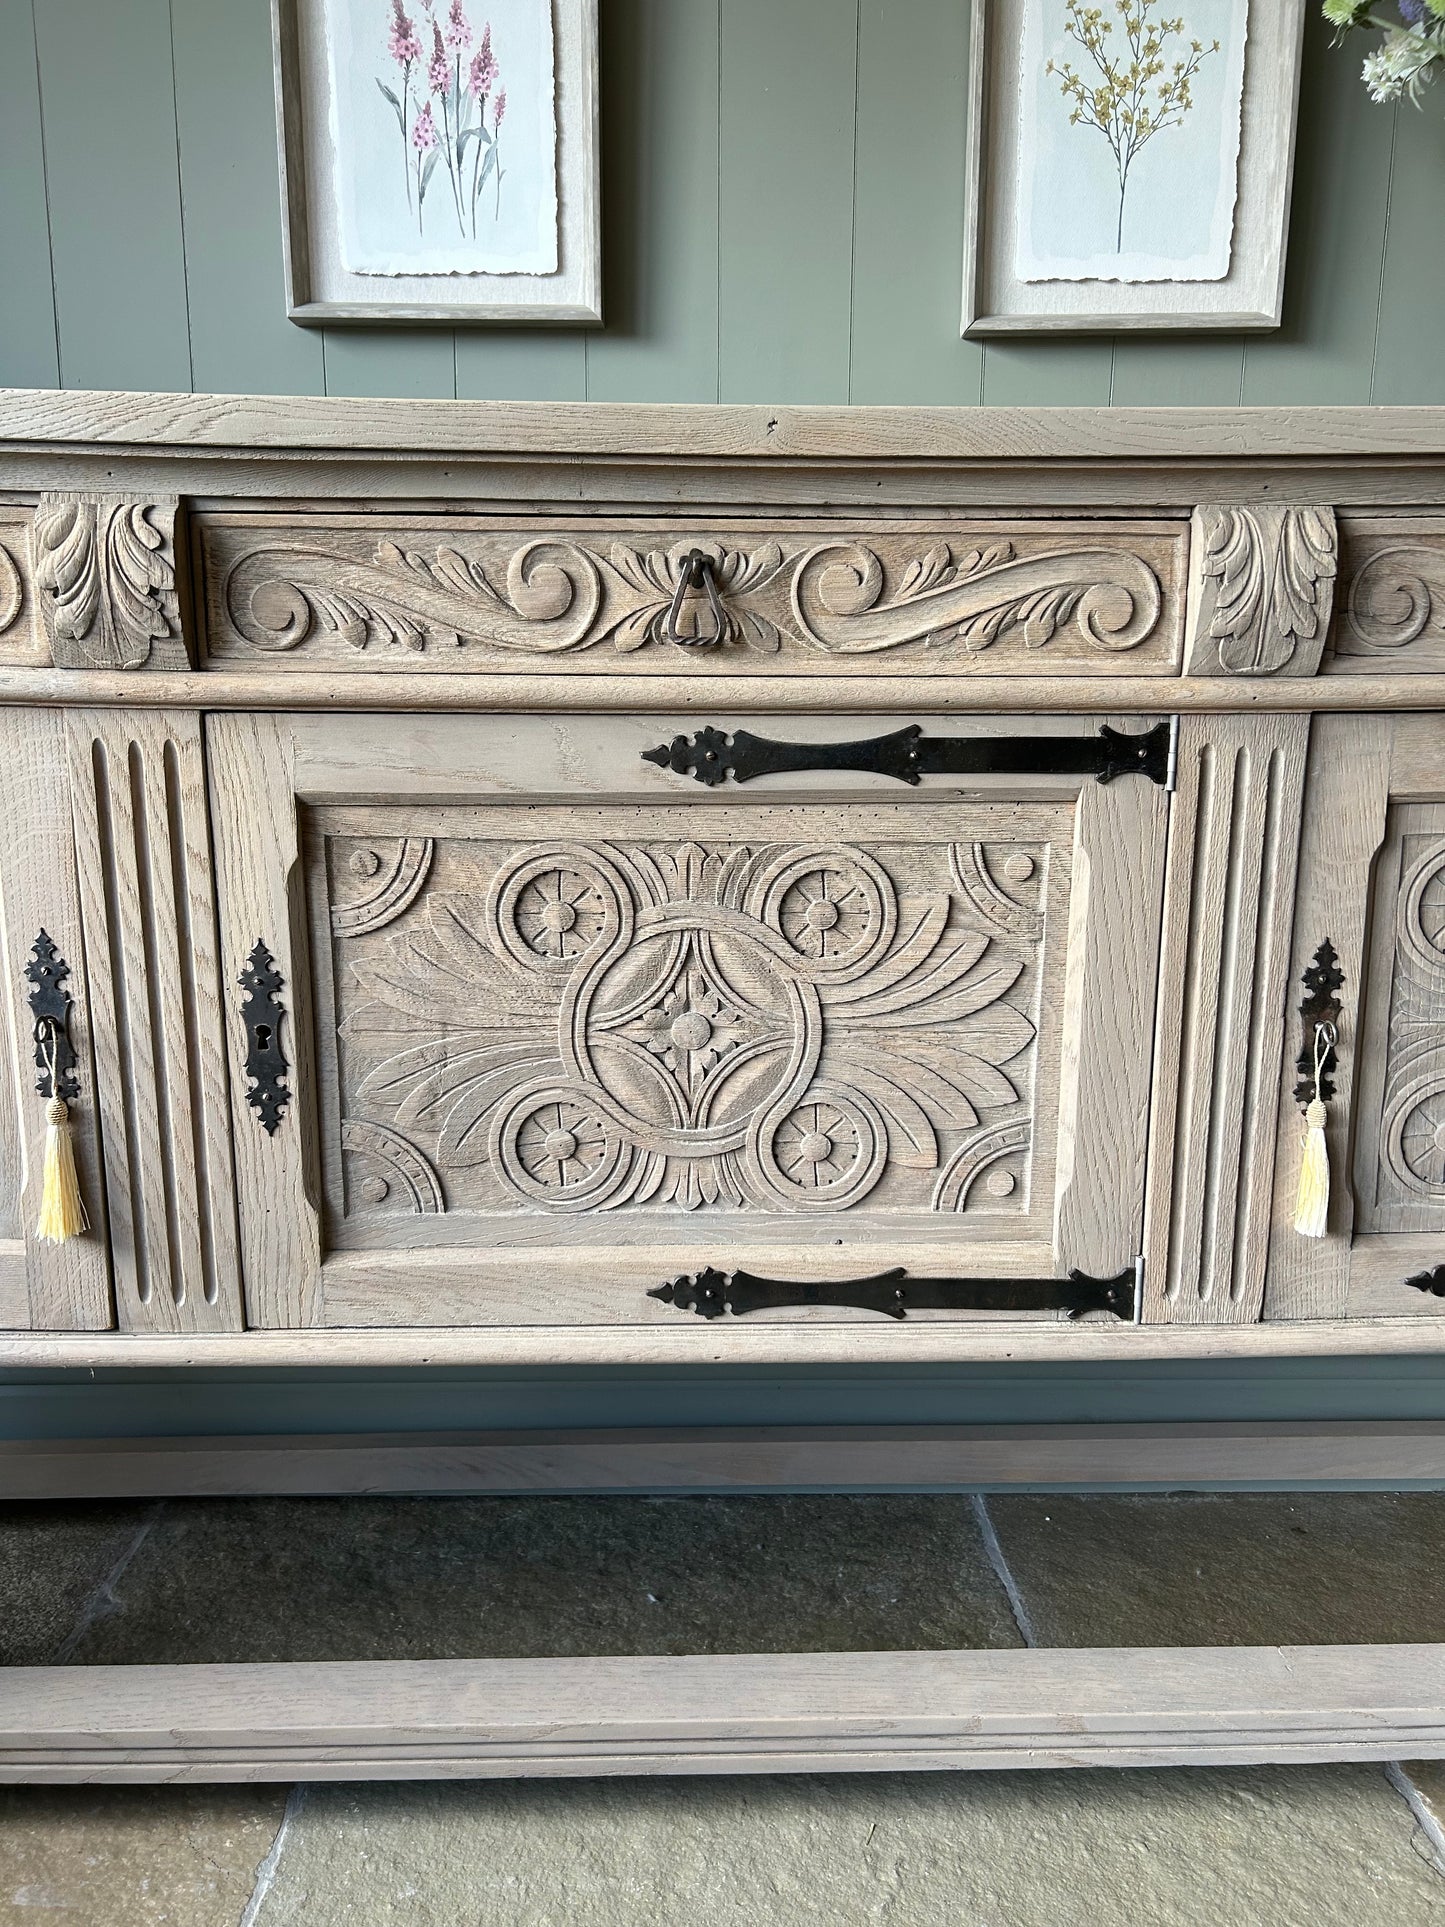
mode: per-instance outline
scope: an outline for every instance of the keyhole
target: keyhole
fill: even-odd
[[[255,1029],[255,1039],[258,1050],[264,1052],[270,1048],[272,1033],[272,1026],[265,1024],[258,1024]]]

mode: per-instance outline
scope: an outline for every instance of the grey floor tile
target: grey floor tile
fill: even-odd
[[[569,1655],[1018,1645],[1020,1640],[1004,1593],[987,1560],[968,1500],[958,1498],[830,1496],[769,1498],[393,1499],[207,1501],[169,1505],[117,1587],[118,1611],[97,1621],[75,1650],[77,1663],[111,1663]]]
[[[1423,1845],[1445,1873],[1445,1760],[1403,1761],[1392,1770],[1398,1786],[1414,1810],[1423,1836]]]
[[[276,1835],[287,1796],[286,1787],[107,1788],[12,1788],[0,1790],[0,1927],[33,1927],[51,1921],[72,1927],[237,1927]]]
[[[1445,1919],[1445,1882],[1414,1849],[1412,1816],[1376,1768],[1339,1767],[1282,1770],[879,1776],[828,1778],[337,1786],[308,1788],[254,1927],[637,1927],[797,1927],[800,1922],[846,1927],[1172,1927],[1428,1927]]]
[[[1295,1495],[991,1496],[987,1503],[1003,1554],[1040,1643],[1051,1645],[1349,1643],[1445,1641],[1445,1494],[1332,1493]]]
[[[43,1504],[26,1502],[0,1505],[0,1666],[49,1664],[76,1627],[88,1601],[156,1510],[153,1504]]]

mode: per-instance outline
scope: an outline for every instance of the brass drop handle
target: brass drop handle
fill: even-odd
[[[666,632],[668,640],[682,647],[708,647],[723,643],[726,635],[726,619],[716,587],[713,557],[701,549],[692,549],[681,559],[677,583],[668,614]],[[683,603],[688,594],[698,594],[705,591],[711,612],[712,630],[708,634],[700,627],[690,634],[683,633],[679,625]]]

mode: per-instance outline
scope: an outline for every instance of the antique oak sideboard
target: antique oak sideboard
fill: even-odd
[[[637,408],[15,393],[0,398],[0,873],[7,1022],[0,1034],[0,1363],[24,1365],[851,1363],[1445,1351],[1445,409],[1025,410]],[[89,1233],[54,1245],[34,1233],[51,1085],[68,1101]],[[1323,1098],[1331,1196],[1323,1238],[1294,1229],[1306,1104]],[[1439,1651],[1410,1648],[1424,1713],[1409,1727],[1416,1752],[1445,1747]],[[1112,1757],[1205,1757],[1140,1742]],[[878,1763],[837,1740],[833,1763]]]

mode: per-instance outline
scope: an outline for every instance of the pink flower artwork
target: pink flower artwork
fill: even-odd
[[[431,54],[426,59],[416,18],[406,11],[406,0],[386,0],[385,43],[390,60],[402,70],[399,90],[378,74],[375,84],[396,115],[403,152],[403,185],[408,208],[416,213],[418,234],[426,234],[426,194],[438,162],[444,162],[458,232],[475,240],[484,188],[491,183],[491,218],[500,220],[503,169],[498,136],[506,109],[506,88],[498,88],[500,66],[494,50],[491,23],[487,21],[469,62],[465,59],[473,37],[463,0],[448,0],[445,30],[436,16],[436,0],[422,0],[423,26],[431,25]]]
[[[470,66],[469,81],[473,94],[483,100],[489,96],[496,81],[498,70],[491,43],[491,27],[489,21],[484,27],[482,39]]]
[[[433,50],[428,70],[428,81],[432,93],[445,97],[451,86],[451,68],[447,58],[439,24],[433,19]]]
[[[392,58],[404,68],[421,58],[422,48],[414,20],[405,13],[402,0],[393,0],[393,11],[388,45]]]

